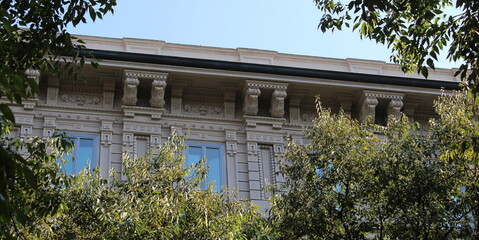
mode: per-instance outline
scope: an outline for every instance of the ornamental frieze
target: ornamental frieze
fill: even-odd
[[[206,115],[221,116],[223,115],[223,111],[222,106],[218,105],[195,104],[185,104],[183,108],[185,113],[195,114],[202,115]]]
[[[99,96],[90,95],[82,94],[62,94],[60,97],[59,102],[64,103],[71,104],[80,106],[89,105],[99,105],[101,101],[101,97]]]

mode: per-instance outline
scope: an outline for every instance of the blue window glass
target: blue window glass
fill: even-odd
[[[222,186],[226,185],[225,177],[224,156],[224,149],[223,145],[219,144],[202,143],[194,142],[187,142],[188,148],[186,152],[186,161],[188,166],[194,164],[198,163],[203,157],[206,161],[206,165],[209,169],[209,170],[205,179],[201,184],[201,188],[205,189],[208,183],[213,182],[214,186],[216,190],[220,190]]]
[[[69,137],[73,139],[74,147],[73,151],[69,154],[65,156],[66,162],[62,168],[64,172],[73,175],[77,174],[83,169],[88,167],[91,168],[95,168],[98,164],[98,136],[93,135],[81,134],[68,134],[68,138]]]

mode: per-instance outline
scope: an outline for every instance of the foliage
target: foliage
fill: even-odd
[[[387,127],[362,124],[341,113],[333,115],[329,110],[321,109],[312,129],[305,132],[312,142],[304,147],[291,142],[286,155],[288,161],[283,163],[281,172],[286,176],[286,183],[282,186],[286,193],[277,192],[272,200],[271,221],[282,239],[478,239],[479,182],[477,138],[479,129],[477,118],[477,100],[472,95],[461,92],[454,95],[445,95],[435,104],[440,120],[431,120],[428,130],[419,129],[419,124],[410,122],[405,116],[400,120],[389,117]]]
[[[261,234],[261,220],[257,211],[252,207],[248,207],[246,203],[238,201],[226,191],[219,193],[211,185],[206,189],[200,189],[200,184],[207,172],[203,161],[193,166],[185,167],[185,158],[182,154],[185,149],[182,138],[173,135],[168,142],[162,145],[156,155],[139,158],[124,157],[124,170],[122,179],[113,172],[109,182],[99,176],[99,172],[84,171],[78,176],[74,176],[70,186],[62,189],[62,196],[65,203],[64,207],[60,213],[52,218],[44,219],[39,224],[43,226],[43,231],[29,235],[33,239],[156,239],[253,239]]]
[[[57,162],[57,158],[61,152],[68,152],[72,146],[71,142],[62,135],[55,135],[51,138],[44,140],[37,137],[26,141],[22,139],[6,137],[8,133],[2,132],[0,140],[0,157],[3,162],[0,166],[0,170],[3,174],[0,177],[0,193],[2,198],[0,202],[0,239],[19,239],[19,228],[23,226],[32,226],[32,219],[41,219],[56,211],[60,205],[61,200],[60,190],[64,184],[64,176],[59,170]],[[5,161],[6,158],[14,159],[15,161]]]
[[[391,61],[401,64],[404,71],[412,71],[416,69],[426,77],[428,76],[428,67],[435,69],[434,63],[443,49],[447,51],[447,59],[463,63],[457,73],[461,75],[462,79],[468,81],[475,92],[479,90],[479,36],[479,5],[478,1],[456,0],[427,0],[423,1],[403,0],[357,0],[351,1],[315,0],[317,7],[324,13],[318,26],[323,32],[329,29],[334,30],[341,30],[343,26],[359,30],[360,37],[365,37],[387,45],[392,51]]]
[[[29,97],[38,92],[38,84],[25,76],[25,70],[32,69],[59,75],[65,74],[79,78],[77,70],[83,66],[85,59],[77,56],[67,60],[60,55],[79,49],[84,49],[84,46],[66,31],[66,27],[70,25],[75,26],[82,22],[86,22],[88,17],[94,21],[106,14],[113,11],[112,7],[116,5],[116,0],[75,0],[63,1],[59,0],[49,1],[21,1],[5,0],[0,2],[0,39],[2,43],[0,47],[0,60],[1,64],[0,73],[0,97],[7,97],[10,102],[21,103],[22,99]],[[31,89],[31,92],[26,89]]]
[[[113,11],[112,7],[116,5],[116,0],[73,0],[63,1],[59,0],[25,1],[1,0],[0,8],[0,98],[7,98],[10,103],[21,104],[22,100],[35,96],[39,91],[37,82],[32,78],[26,77],[26,71],[34,70],[48,73],[59,76],[68,76],[76,79],[80,78],[78,71],[85,64],[85,58],[75,55],[67,60],[62,54],[78,50],[84,49],[81,41],[74,38],[66,30],[67,25],[75,26],[89,18],[94,21]],[[2,144],[0,166],[0,223],[2,227],[14,223],[22,223],[26,221],[18,219],[21,215],[30,216],[29,208],[16,204],[20,201],[17,197],[28,196],[27,192],[36,191],[39,187],[48,185],[46,181],[50,181],[50,184],[57,184],[57,178],[51,165],[52,156],[48,154],[42,157],[38,155],[47,151],[44,144],[38,138],[26,142],[6,140],[6,134],[15,122],[13,114],[6,102],[0,102],[0,124]],[[45,209],[53,210],[57,208],[52,205]],[[26,155],[18,154],[21,149]],[[38,191],[37,198],[44,191]],[[93,62],[94,67],[98,64]],[[17,203],[12,202],[15,198]]]

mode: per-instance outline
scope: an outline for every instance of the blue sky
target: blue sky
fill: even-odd
[[[232,48],[251,48],[277,51],[281,53],[326,57],[345,59],[350,58],[377,60],[389,62],[390,51],[386,47],[367,40],[360,40],[358,33],[352,33],[350,29],[332,33],[322,33],[317,27],[321,14],[316,8],[312,0],[173,0],[119,0],[114,15],[108,15],[102,20],[96,22],[81,25],[76,28],[69,28],[70,32],[76,34],[120,38],[124,37],[133,38],[161,40],[173,43]],[[458,65],[440,59],[436,67],[451,68]]]

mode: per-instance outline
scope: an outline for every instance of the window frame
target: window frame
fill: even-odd
[[[206,158],[206,148],[217,149],[219,150],[219,166],[220,172],[219,177],[220,175],[219,183],[215,183],[214,186],[215,190],[219,190],[224,189],[228,186],[228,182],[226,176],[226,163],[225,148],[224,144],[216,143],[205,142],[189,141],[184,141],[187,148],[185,152],[185,164],[188,168],[188,152],[190,147],[196,147],[202,149],[202,154],[201,159]],[[205,178],[201,183],[200,188],[205,190],[209,182]],[[208,163],[205,164],[208,166]]]
[[[74,175],[78,174],[82,169],[87,168],[93,169],[100,165],[99,162],[99,136],[95,134],[76,133],[68,132],[66,135],[67,138],[72,139],[74,146],[71,153],[68,155],[72,155],[72,159],[67,161],[72,161],[73,167],[73,173],[68,172],[64,169],[66,164],[67,163],[62,163],[62,171],[67,174]],[[79,167],[74,164],[78,163],[77,161],[79,154],[79,149],[76,147],[79,147],[80,139],[90,139],[93,141],[92,154],[92,158],[88,165],[78,170],[75,169]]]

